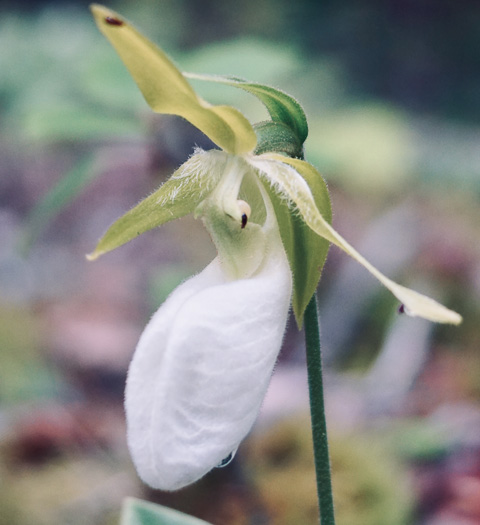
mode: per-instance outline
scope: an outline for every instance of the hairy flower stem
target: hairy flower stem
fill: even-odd
[[[314,295],[307,306],[304,317],[308,377],[314,453],[315,466],[320,514],[320,525],[335,525],[330,463],[329,454],[325,413],[324,394],[319,327],[316,296]]]

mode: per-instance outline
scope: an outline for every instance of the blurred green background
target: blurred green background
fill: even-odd
[[[335,227],[387,275],[434,296],[465,316],[460,328],[438,326],[397,315],[395,301],[362,269],[332,248],[319,288],[324,357],[327,370],[327,403],[338,525],[476,524],[480,522],[480,248],[480,32],[480,4],[473,0],[301,1],[140,0],[108,3],[168,52],[185,71],[233,75],[276,86],[295,96],[306,109],[310,127],[305,156],[324,174],[332,194]],[[312,524],[317,521],[302,337],[291,320],[277,369],[258,424],[230,467],[214,471],[199,483],[173,495],[150,491],[137,479],[126,450],[122,402],[126,367],[148,317],[178,283],[207,264],[216,254],[202,225],[188,217],[147,234],[92,264],[84,259],[108,225],[156,187],[199,146],[211,147],[207,139],[181,119],[152,114],[111,47],[96,29],[85,2],[27,2],[0,1],[0,525],[57,523],[106,525],[117,522],[122,498],[136,495],[178,508],[219,525]],[[266,118],[265,109],[250,95],[224,86],[194,84],[207,100],[235,105],[254,122]]]

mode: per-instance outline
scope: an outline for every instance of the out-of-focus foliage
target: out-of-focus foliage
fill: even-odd
[[[127,499],[122,510],[122,514],[121,525],[208,525],[206,522],[168,508],[143,501],[135,499]]]
[[[140,97],[128,82],[128,75],[119,63],[113,60],[99,43],[101,39],[85,13],[50,8],[34,19],[11,14],[3,15],[0,24],[0,44],[7,52],[1,54],[0,63],[3,73],[0,80],[0,95],[3,101],[3,120],[10,134],[40,141],[94,140],[104,136],[112,137],[138,132],[139,122],[134,119],[135,111],[141,101]]]
[[[336,517],[339,524],[358,525],[405,525],[409,523],[411,494],[406,479],[406,473],[399,465],[385,439],[360,433],[354,436],[330,437],[331,457]],[[251,439],[249,451],[249,466],[260,495],[264,501],[272,522],[279,525],[312,524],[318,523],[318,514],[314,467],[311,458],[313,452],[310,427],[308,421],[294,420],[275,425],[267,432]]]
[[[119,506],[123,493],[133,489],[125,475],[115,466],[104,461],[97,461],[93,454],[92,458],[79,457],[68,460],[54,459],[44,465],[36,465],[18,470],[2,470],[2,491],[0,495],[0,525],[21,525],[35,523],[42,525],[57,523],[76,525],[87,523],[106,525],[118,524]]]
[[[0,341],[1,355],[0,378],[0,402],[4,404],[14,404],[47,398],[59,393],[62,382],[56,371],[45,362],[38,345],[41,335],[39,323],[33,312],[21,307],[0,303]]]

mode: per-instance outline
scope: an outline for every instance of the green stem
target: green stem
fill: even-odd
[[[319,326],[316,296],[314,295],[307,306],[304,318],[308,376],[314,455],[315,466],[321,525],[335,525],[330,463],[325,413],[323,380],[321,356]]]

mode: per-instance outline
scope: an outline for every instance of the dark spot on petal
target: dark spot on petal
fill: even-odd
[[[105,22],[110,25],[117,26],[122,26],[124,22],[121,20],[120,19],[108,16],[106,17],[105,18]]]
[[[398,309],[398,313],[400,314],[404,314],[405,312],[405,308],[404,304],[401,304]]]
[[[246,226],[248,221],[248,218],[246,214],[242,214],[241,221],[241,227],[243,230]]]

